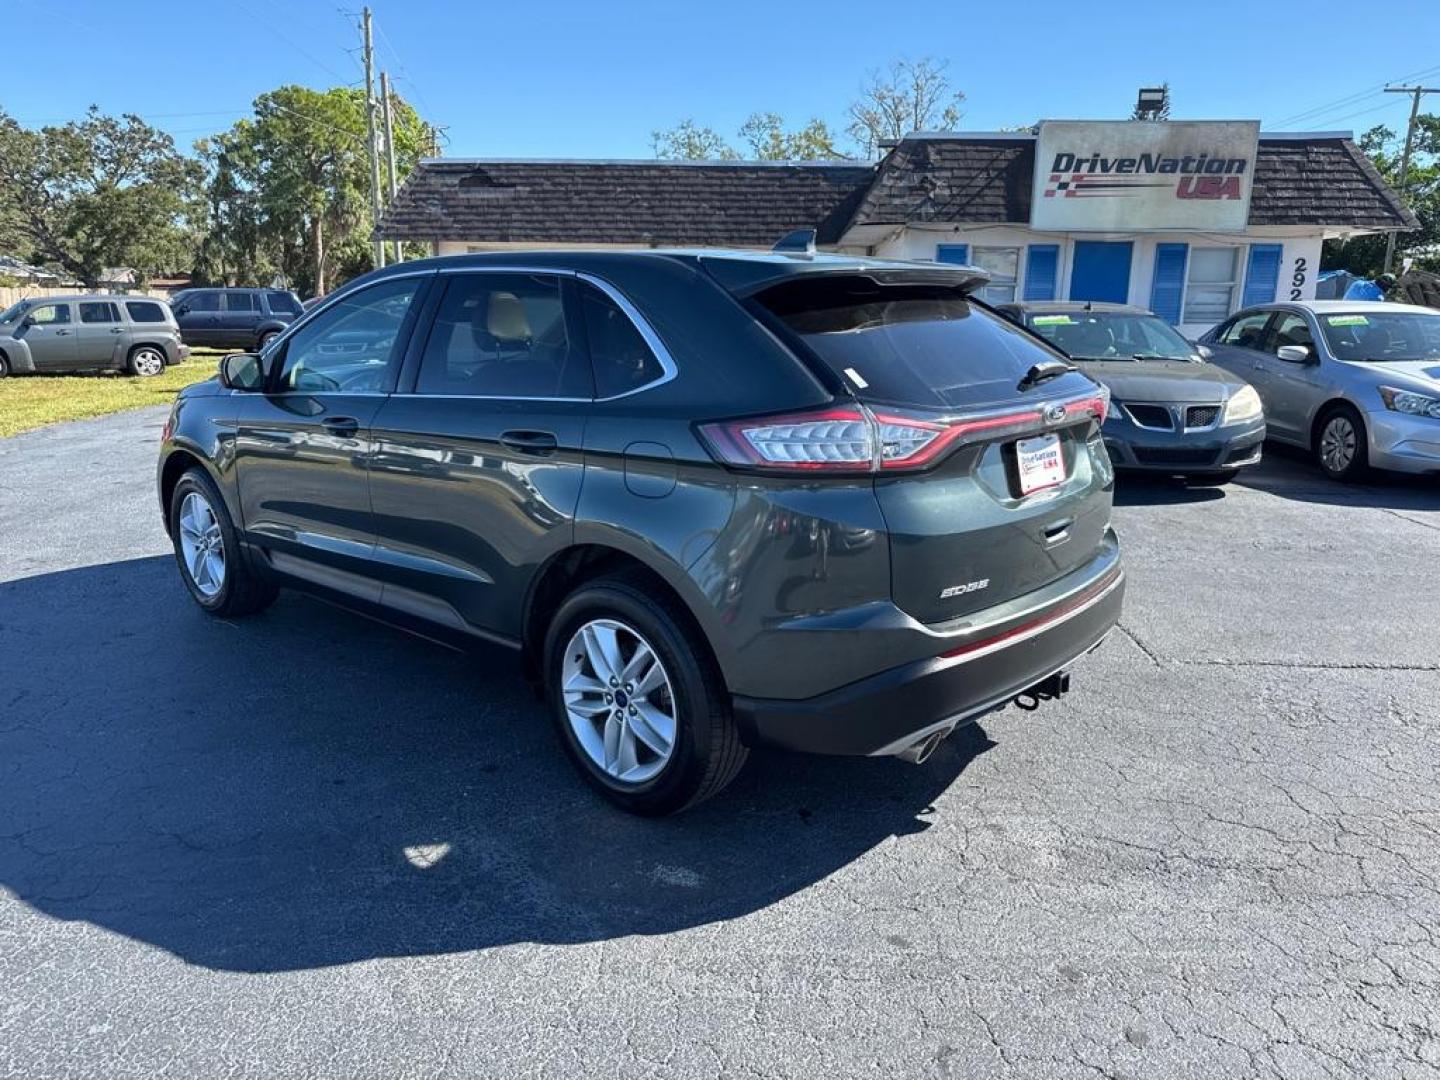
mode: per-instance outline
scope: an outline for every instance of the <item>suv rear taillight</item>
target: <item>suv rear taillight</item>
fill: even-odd
[[[723,464],[746,469],[856,474],[923,469],[957,446],[967,443],[1025,433],[1041,427],[1048,413],[1044,406],[939,420],[909,416],[897,411],[876,411],[864,405],[848,405],[798,413],[700,425],[698,430],[713,456]],[[1103,393],[1062,404],[1064,422],[1074,423],[1089,415],[1104,423],[1109,398]]]

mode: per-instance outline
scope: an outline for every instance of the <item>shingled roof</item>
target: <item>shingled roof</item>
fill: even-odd
[[[767,247],[791,230],[815,227],[819,244],[834,245],[852,226],[930,223],[1029,223],[1035,146],[1032,134],[940,134],[907,136],[879,164],[805,163],[434,159],[413,170],[376,231],[380,238],[430,241]],[[1351,139],[1335,132],[1315,135],[1260,135],[1250,213],[1250,225],[1296,225],[1370,229],[1410,229],[1418,224]]]
[[[939,134],[910,137],[898,144],[882,162],[875,179],[856,212],[852,225],[935,223],[1029,223],[1035,148],[1033,135],[973,136]],[[1381,178],[1366,155],[1348,138],[1340,135],[1262,137],[1258,147],[1249,223],[1254,226],[1277,225],[1345,226],[1370,229],[1408,229],[1419,223]]]
[[[445,241],[767,247],[793,229],[816,228],[820,244],[837,242],[875,173],[874,165],[842,163],[785,164],[636,161],[526,161],[440,159],[424,161],[411,174],[383,217],[376,235],[388,239]]]

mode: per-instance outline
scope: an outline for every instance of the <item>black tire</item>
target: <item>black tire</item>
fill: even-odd
[[[154,377],[164,373],[167,364],[165,352],[157,346],[142,344],[133,348],[127,357],[126,370],[131,376],[146,377]]]
[[[10,368],[8,359],[3,352],[0,352],[0,378],[6,378],[10,373]]]
[[[718,793],[736,776],[748,756],[732,714],[730,698],[706,642],[680,607],[637,576],[619,575],[584,584],[567,598],[553,617],[544,644],[542,669],[548,707],[569,758],[592,785],[620,807],[642,816],[660,816],[686,809]],[[658,774],[640,783],[629,783],[610,777],[579,743],[569,719],[561,686],[567,648],[581,627],[595,619],[612,620],[639,634],[661,661],[673,692],[675,734],[668,760]]]
[[[1336,404],[1327,409],[1316,425],[1313,449],[1317,463],[1330,479],[1355,484],[1369,475],[1368,448],[1368,436],[1364,421],[1357,409],[1347,404]],[[1346,437],[1347,424],[1350,437]]]
[[[281,332],[277,330],[272,330],[261,334],[257,343],[257,351],[263,351]]]
[[[1239,474],[1240,469],[1228,469],[1206,473],[1188,474],[1185,478],[1187,483],[1198,486],[1221,486],[1233,482]]]
[[[241,546],[224,501],[212,480],[202,469],[195,467],[185,473],[176,484],[170,499],[170,514],[172,545],[182,579],[196,603],[208,613],[223,617],[237,617],[259,612],[274,602],[279,590],[254,570]],[[211,511],[219,531],[224,567],[221,584],[213,593],[196,582],[189,568],[183,547],[181,513],[187,497],[192,494],[200,496]]]

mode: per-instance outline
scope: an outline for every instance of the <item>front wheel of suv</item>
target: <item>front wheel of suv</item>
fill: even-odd
[[[733,779],[746,759],[723,680],[703,640],[677,605],[632,578],[618,575],[587,583],[569,596],[554,616],[544,644],[544,673],[549,707],[568,755],[586,778],[612,801],[634,813],[656,817],[682,810],[715,794]]]
[[[250,614],[268,607],[278,595],[275,586],[259,577],[241,552],[236,532],[222,498],[209,477],[197,467],[186,472],[177,483],[171,496],[170,516],[173,547],[185,584],[199,606],[211,614],[230,617]]]

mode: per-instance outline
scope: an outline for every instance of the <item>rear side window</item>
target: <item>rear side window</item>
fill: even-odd
[[[137,323],[162,323],[166,321],[165,312],[159,304],[147,302],[129,301],[125,306],[131,320]]]
[[[756,300],[786,324],[860,399],[898,404],[949,407],[986,403],[1015,397],[1017,382],[1034,365],[1056,357],[1015,325],[971,302],[953,286],[922,284],[882,284],[863,276],[816,277],[806,280],[803,276],[760,293]]]
[[[119,321],[118,311],[115,305],[109,302],[82,302],[78,304],[80,322],[86,324],[94,324],[113,323]]]
[[[271,312],[276,313],[300,314],[302,310],[300,303],[288,293],[277,291],[266,292],[266,299]]]
[[[247,313],[259,311],[258,297],[253,293],[249,292],[226,292],[224,302],[226,311]]]
[[[591,382],[584,356],[571,347],[560,280],[550,275],[472,273],[451,276],[425,348],[416,389],[418,393],[521,398],[590,398]]]
[[[583,282],[580,286],[581,303],[593,368],[596,396],[602,398],[617,396],[640,388],[663,377],[664,369],[629,316],[598,288]]]

